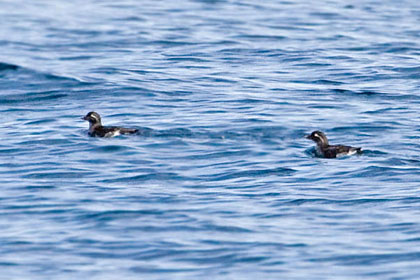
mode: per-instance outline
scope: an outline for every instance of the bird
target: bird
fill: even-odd
[[[103,126],[101,122],[101,118],[99,114],[93,111],[92,111],[88,113],[81,119],[88,121],[89,123],[89,130],[88,134],[93,137],[112,137],[124,134],[133,134],[138,132],[138,130],[137,129],[117,127],[111,126]]]
[[[335,158],[341,156],[358,154],[362,154],[362,148],[358,147],[354,147],[342,145],[330,145],[326,136],[323,132],[317,130],[312,132],[311,134],[306,136],[306,138],[312,140],[317,144],[316,149],[316,155],[320,157],[329,158]]]

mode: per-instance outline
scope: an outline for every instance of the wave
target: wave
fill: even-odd
[[[25,74],[29,74],[29,77],[24,77],[27,79],[33,78],[34,81],[38,81],[39,78],[43,78],[49,80],[49,79],[54,80],[60,80],[71,81],[83,84],[93,84],[90,82],[84,82],[78,79],[77,78],[64,76],[51,73],[46,73],[42,71],[39,71],[35,69],[14,64],[4,62],[0,62],[0,72],[5,71],[17,71]]]
[[[18,66],[13,64],[11,64],[0,62],[0,71],[15,70],[16,70],[21,67]]]
[[[42,101],[54,100],[69,96],[68,91],[74,92],[75,90],[94,84],[89,82],[84,82],[77,79],[40,71],[10,63],[0,62],[0,88],[1,92],[0,97],[0,104],[15,104],[30,103]]]

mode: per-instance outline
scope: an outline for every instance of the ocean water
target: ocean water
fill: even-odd
[[[38,0],[34,1],[6,0],[0,2],[0,279],[420,279],[420,4],[416,0],[393,1],[312,1],[188,0],[170,1]],[[324,131],[332,143],[364,147],[364,155],[335,159],[314,157],[314,144],[303,137],[315,129]],[[79,119],[92,109],[101,114],[104,124],[140,128],[142,134],[104,139],[88,137],[88,124]]]

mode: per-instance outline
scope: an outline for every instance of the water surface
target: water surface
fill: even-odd
[[[315,4],[309,1],[172,1],[18,1],[5,0],[0,5],[0,136],[0,270],[2,279],[401,279],[418,279],[420,275],[420,160],[419,29],[420,7],[417,1],[322,1]],[[364,155],[331,160],[313,157],[313,144],[303,136],[316,128],[325,131],[332,143],[363,146]],[[106,125],[122,125],[140,128],[144,134],[104,139],[87,137],[87,125],[80,118],[91,110],[99,111]]]

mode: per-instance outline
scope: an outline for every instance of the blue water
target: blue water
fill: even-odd
[[[416,0],[394,1],[260,1],[238,0],[121,1],[77,0],[37,1],[8,0],[0,2],[0,279],[420,279],[420,6]],[[313,156],[314,144],[303,137],[315,129],[325,131],[331,142],[364,147],[364,155],[335,159],[324,159]],[[105,125],[121,125],[140,128],[144,134],[104,139],[87,137],[88,124],[79,119],[91,110],[99,111]]]

